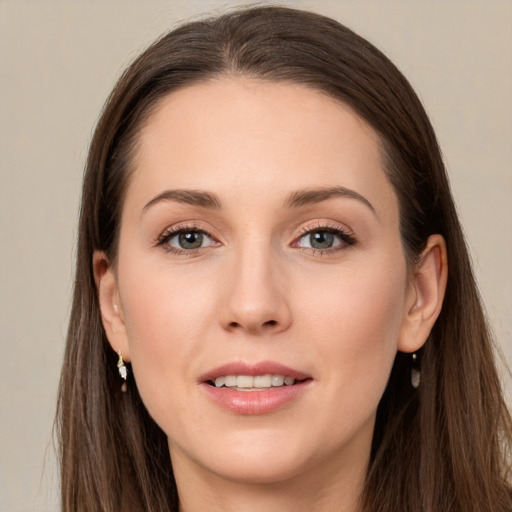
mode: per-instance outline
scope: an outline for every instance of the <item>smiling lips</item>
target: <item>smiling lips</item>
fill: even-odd
[[[255,415],[268,413],[278,409],[303,394],[312,382],[312,377],[277,363],[269,362],[264,362],[253,365],[242,363],[230,363],[217,368],[200,377],[200,385],[210,399],[218,405],[231,412],[243,415]]]

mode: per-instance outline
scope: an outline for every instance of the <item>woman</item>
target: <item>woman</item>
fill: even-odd
[[[512,510],[512,499],[508,474],[512,428],[492,358],[492,348],[435,135],[418,98],[393,64],[369,43],[331,19],[286,8],[259,7],[185,25],[164,36],[139,57],[122,76],[108,100],[91,143],[82,197],[75,292],[62,380],[58,416],[61,443],[63,510],[148,511],[183,510],[429,511]]]

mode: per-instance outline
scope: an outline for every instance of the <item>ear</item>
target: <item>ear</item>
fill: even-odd
[[[426,247],[422,253],[418,262],[413,270],[408,286],[405,311],[398,342],[398,350],[403,352],[410,353],[417,351],[424,345],[441,310],[446,288],[448,269],[447,253],[445,239],[440,235],[436,234],[430,236],[427,241]]]
[[[125,361],[129,363],[130,359],[129,349],[123,311],[118,288],[116,275],[105,253],[101,251],[95,251],[93,258],[93,270],[98,294],[102,323],[108,339],[111,346],[116,353],[120,351]]]

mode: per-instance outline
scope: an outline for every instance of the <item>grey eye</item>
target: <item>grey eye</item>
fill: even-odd
[[[301,237],[299,241],[299,246],[308,248],[317,249],[328,249],[333,248],[339,246],[342,242],[340,235],[326,230],[316,230],[308,233]]]
[[[195,249],[201,247],[203,242],[203,234],[199,232],[188,232],[186,233],[180,233],[178,236],[178,242],[181,248],[186,249]]]
[[[192,230],[188,231],[182,231],[175,234],[168,239],[167,244],[173,247],[184,250],[191,250],[209,246],[214,245],[214,242],[207,234],[200,231],[195,231]]]
[[[319,231],[321,232],[316,232],[309,235],[311,247],[321,249],[329,248],[333,246],[335,241],[335,238],[333,234],[325,231]]]

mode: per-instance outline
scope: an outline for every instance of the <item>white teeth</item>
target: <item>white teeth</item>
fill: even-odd
[[[275,375],[273,376],[272,377],[272,386],[282,386],[284,383],[285,378],[281,375]]]
[[[242,388],[250,388],[254,387],[254,377],[250,376],[247,376],[241,375],[237,377],[237,387]]]
[[[222,387],[225,383],[226,378],[222,376],[215,379],[215,387]]]
[[[253,380],[253,387],[258,388],[268,388],[272,386],[272,375],[265,375],[261,376],[255,376]]]
[[[237,386],[237,376],[226,376],[225,379],[225,386],[230,387]]]
[[[289,386],[295,384],[295,379],[291,377],[285,377],[282,375],[275,375],[267,374],[265,375],[252,376],[242,375],[238,375],[221,376],[216,378],[214,383],[217,388],[225,386],[225,387],[236,388],[243,390],[248,390],[254,388],[262,389],[263,388],[280,387],[284,385]]]

